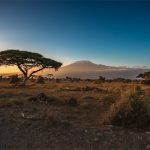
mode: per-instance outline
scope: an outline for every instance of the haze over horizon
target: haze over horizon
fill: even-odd
[[[79,60],[89,60],[97,64],[102,64],[110,66],[126,66],[130,67],[143,66],[150,67],[150,63],[149,59],[150,53],[150,8],[150,1],[102,1],[104,0],[96,1],[72,1],[34,0],[29,1],[27,0],[22,0],[20,1],[16,0],[8,1],[10,0],[0,1],[0,50],[11,49],[29,50],[40,53],[45,56],[62,62],[66,65]]]
[[[149,71],[150,68],[146,68],[144,67],[140,68],[140,67],[131,68],[123,66],[122,67],[110,66],[105,65],[101,64],[96,64],[88,60],[79,60],[81,61],[77,61],[65,66],[63,66],[58,70],[60,71],[56,71],[53,69],[45,69],[35,75],[38,75],[46,77],[50,74],[53,74],[54,78],[64,78],[69,77],[85,79],[98,79],[100,75],[101,76],[105,77],[107,79],[121,78],[130,79],[138,79],[136,78],[138,74],[143,73]],[[4,70],[2,75],[2,72],[1,75],[6,76],[8,76],[14,74],[22,74],[18,68],[16,67],[7,67],[11,69],[6,69],[3,67]]]

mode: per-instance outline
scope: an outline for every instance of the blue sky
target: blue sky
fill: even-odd
[[[77,60],[90,60],[96,63],[117,66],[145,66],[150,67],[150,60],[149,62],[150,54],[150,1],[135,0],[131,1],[126,0],[118,1],[89,1],[77,1],[73,0],[69,1],[57,0],[56,1],[40,0],[0,0],[0,50],[9,49],[20,49],[38,52],[46,56],[60,61],[67,64]]]

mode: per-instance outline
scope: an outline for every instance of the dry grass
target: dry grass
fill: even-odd
[[[105,123],[109,124],[113,122],[114,123],[113,119],[118,115],[121,115],[119,110],[124,111],[124,105],[129,102],[129,96],[134,94],[142,96],[147,95],[148,98],[150,93],[149,86],[141,85],[137,83],[128,83],[116,82],[108,83],[104,82],[99,84],[94,82],[82,81],[75,82],[63,81],[56,82],[56,81],[48,81],[44,84],[36,84],[30,83],[25,87],[13,87],[9,83],[5,82],[0,83],[0,108],[12,106],[23,107],[22,111],[27,111],[31,112],[32,109],[37,109],[36,115],[41,119],[42,113],[45,113],[42,115],[48,117],[43,117],[45,121],[46,120],[59,120],[59,121],[64,120],[72,123],[78,125],[100,126]],[[40,93],[45,93],[49,98],[54,100],[53,103],[49,102],[45,102],[39,101],[33,102],[28,100],[36,97]],[[71,98],[75,99],[78,105],[75,107],[69,107],[68,102]],[[19,114],[21,113],[20,109],[16,110]],[[124,124],[126,124],[126,119],[124,119]],[[46,109],[46,112],[42,111]],[[132,125],[135,127],[137,125]],[[46,119],[45,118],[50,118]]]
[[[0,82],[0,132],[1,130],[0,141],[1,149],[52,149],[56,150],[63,149],[69,150],[73,149],[80,150],[91,149],[95,150],[104,149],[123,149],[144,150],[149,148],[149,132],[143,131],[128,130],[123,127],[139,128],[143,128],[149,131],[147,126],[150,122],[147,122],[149,115],[148,113],[149,109],[147,100],[150,98],[150,90],[149,86],[143,84],[114,82],[108,83],[96,83],[92,81],[88,82],[88,81],[71,82],[67,81],[51,81],[44,84],[30,83],[25,87],[14,87],[6,82],[4,83]],[[140,100],[136,101],[136,99],[129,100],[130,95],[136,95]],[[136,109],[138,105],[141,109]],[[128,114],[127,118],[124,114]],[[121,119],[117,117],[121,115]]]
[[[150,124],[150,97],[146,95],[149,93],[144,93],[144,92],[141,87],[141,86],[137,85],[139,86],[132,86],[132,87],[128,92],[122,93],[122,94],[119,101],[117,101],[112,105],[111,105],[109,113],[109,121],[107,120],[109,122],[113,123],[113,124],[125,127],[139,128],[143,129],[145,128],[149,128]]]

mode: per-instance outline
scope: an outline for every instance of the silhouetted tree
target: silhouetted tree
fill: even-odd
[[[99,80],[103,82],[106,80],[105,77],[101,76],[99,76]]]
[[[145,80],[141,82],[144,84],[149,85],[150,85],[150,71],[143,73],[138,75],[137,78],[143,78]]]
[[[54,68],[56,71],[60,66],[61,68],[62,63],[56,61],[48,58],[46,58],[40,54],[26,51],[14,50],[5,50],[0,52],[0,65],[3,65],[12,66],[16,65],[23,74],[24,78],[23,83],[25,84],[27,80],[28,80],[36,73],[46,68]]]
[[[150,71],[143,73],[138,75],[137,78],[150,79]]]

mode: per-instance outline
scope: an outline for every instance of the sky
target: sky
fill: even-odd
[[[122,1],[114,0],[106,1],[99,0],[95,1],[89,0],[70,0],[66,1],[60,0],[12,0],[0,0],[0,50],[11,49],[16,49],[32,51],[40,53],[47,57],[63,62],[64,65],[80,60],[89,60],[95,63],[116,66],[130,66],[128,67],[145,66],[150,68],[150,1],[138,0],[120,0]]]

